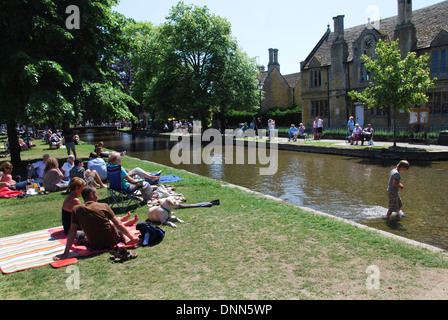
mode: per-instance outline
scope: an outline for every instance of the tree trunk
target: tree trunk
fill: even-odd
[[[21,163],[21,157],[20,155],[21,151],[20,146],[18,141],[18,137],[16,127],[16,122],[13,120],[11,120],[7,122],[7,126],[8,142],[10,153],[11,158],[11,162],[13,165],[17,165]]]

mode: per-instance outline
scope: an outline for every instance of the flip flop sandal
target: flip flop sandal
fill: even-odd
[[[129,251],[128,254],[128,258],[130,259],[134,259],[138,257],[138,253],[136,252],[134,253]]]
[[[126,254],[127,256],[127,250],[122,248],[116,247],[115,247],[110,250],[110,255],[111,253],[110,259],[115,261],[116,262],[121,262],[121,261]]]
[[[138,254],[139,253],[133,253],[129,251],[124,248],[114,248],[109,252],[113,255],[110,256],[110,259],[114,260],[114,262],[120,262],[120,263],[128,260],[137,258]]]

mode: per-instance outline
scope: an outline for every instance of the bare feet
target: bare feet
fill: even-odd
[[[138,219],[138,215],[136,214],[134,218],[131,220],[125,222],[124,225],[127,226],[131,226],[137,223]]]
[[[127,214],[120,219],[122,221],[120,222],[125,222],[130,218],[131,214],[129,211]]]
[[[137,237],[135,238],[130,240],[126,242],[125,243],[125,247],[127,247],[128,248],[137,246],[138,243],[140,239]]]

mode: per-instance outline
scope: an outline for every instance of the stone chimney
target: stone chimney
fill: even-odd
[[[412,23],[412,0],[398,0],[398,19],[397,24],[400,25]]]
[[[333,17],[334,23],[334,37],[335,35],[333,42],[339,41],[343,41],[344,39],[344,15],[339,15],[335,17]]]
[[[416,29],[413,23],[412,18],[412,0],[398,0],[398,16],[397,23],[394,34],[394,39],[399,41],[399,47],[403,58],[411,51],[416,49],[417,44],[417,40]]]
[[[342,94],[346,87],[347,81],[347,75],[346,69],[344,65],[347,61],[349,54],[347,41],[344,38],[344,15],[340,15],[333,18],[334,22],[334,37],[333,42],[331,45],[331,69],[329,75],[329,84],[330,90],[332,90],[337,94]]]
[[[277,69],[280,73],[280,65],[278,62],[278,49],[274,49],[270,48],[269,51],[269,59],[268,70],[268,74],[269,74],[275,69]]]

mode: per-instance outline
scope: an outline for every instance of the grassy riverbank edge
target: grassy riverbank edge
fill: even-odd
[[[278,200],[242,189],[229,184],[166,166],[125,156],[123,163],[126,168],[140,167],[148,171],[162,169],[163,174],[174,174],[182,177],[184,181],[173,183],[190,203],[220,199],[221,205],[208,208],[176,210],[177,214],[186,224],[178,224],[178,228],[162,227],[167,232],[164,241],[155,247],[136,248],[139,258],[120,264],[112,263],[107,253],[79,259],[80,289],[68,290],[65,282],[69,276],[64,268],[56,269],[46,266],[0,276],[0,299],[65,299],[132,300],[147,299],[156,300],[263,299],[281,300],[300,299],[447,299],[445,281],[448,277],[448,260],[446,254],[408,243],[372,230]],[[65,196],[59,192],[41,196],[22,199],[0,199],[0,237],[60,226],[60,207]],[[37,147],[23,153],[22,160],[33,162],[46,151],[63,162],[66,157],[66,149],[50,150],[38,141]],[[86,159],[93,147],[82,142],[77,148],[78,157]],[[143,222],[148,208],[132,208],[132,214],[137,213]],[[100,200],[104,200],[108,193],[104,189],[99,191]]]

